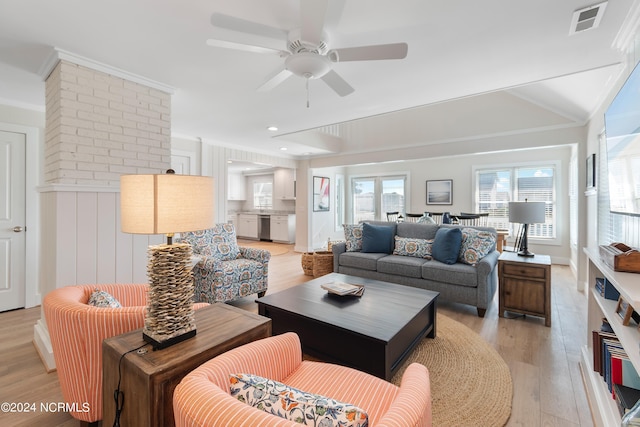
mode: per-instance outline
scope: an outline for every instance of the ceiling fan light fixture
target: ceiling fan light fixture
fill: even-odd
[[[331,70],[331,61],[325,56],[310,52],[301,52],[289,56],[285,60],[285,68],[296,75],[301,77],[317,79],[322,77]]]

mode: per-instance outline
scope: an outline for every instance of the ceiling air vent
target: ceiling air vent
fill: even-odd
[[[575,11],[573,15],[569,34],[575,34],[580,32],[598,27],[606,8],[607,3],[606,1]]]

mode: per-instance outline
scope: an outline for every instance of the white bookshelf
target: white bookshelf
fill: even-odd
[[[588,296],[587,344],[583,348],[580,362],[586,389],[593,415],[595,426],[619,426],[621,420],[616,404],[603,379],[593,368],[592,330],[599,329],[602,323],[602,318],[606,317],[628,355],[635,368],[640,372],[640,333],[634,322],[627,326],[622,324],[622,319],[616,312],[617,301],[604,299],[594,288],[596,277],[604,277],[613,284],[623,298],[638,312],[640,308],[640,274],[617,272],[613,270],[602,261],[597,249],[585,248],[584,251],[589,260],[588,271],[588,283],[589,287]]]

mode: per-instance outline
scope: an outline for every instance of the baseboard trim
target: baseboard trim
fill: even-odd
[[[39,319],[34,326],[34,334],[33,343],[44,365],[47,372],[47,374],[56,370],[56,366],[53,354],[50,337],[47,329],[42,319]]]

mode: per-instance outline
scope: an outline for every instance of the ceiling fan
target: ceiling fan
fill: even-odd
[[[206,44],[213,46],[262,53],[275,53],[284,59],[284,64],[257,89],[263,91],[272,89],[293,75],[305,78],[307,82],[311,79],[321,79],[341,97],[351,94],[354,90],[341,76],[332,69],[334,62],[401,59],[406,58],[408,47],[407,43],[399,43],[353,47],[337,49],[330,49],[326,33],[324,29],[328,5],[328,0],[301,0],[301,28],[288,31],[230,16],[214,12],[211,18],[212,25],[216,27],[268,38],[284,41],[286,45],[286,50],[281,50],[255,44],[249,44],[220,39],[209,39]],[[345,0],[338,0],[336,10],[341,12]]]

